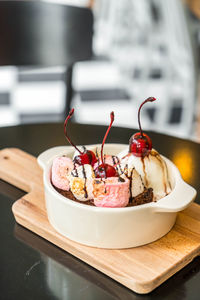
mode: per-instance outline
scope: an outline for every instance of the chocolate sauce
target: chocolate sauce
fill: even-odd
[[[113,165],[115,165],[116,164],[115,157],[113,154],[112,157]]]
[[[126,177],[129,178],[128,175],[128,164],[126,164],[124,168],[124,171],[123,172]]]
[[[128,174],[128,164],[126,164],[124,168],[124,174],[126,177],[126,178],[130,180],[129,188],[130,196],[129,202],[133,201],[132,200],[132,179],[133,171],[135,168],[134,167],[132,168],[130,176]]]
[[[144,157],[142,157],[140,158],[143,166],[144,177],[145,181],[145,185],[148,186],[148,182],[147,175],[145,167]]]
[[[128,202],[132,202],[132,176],[134,168],[132,168],[131,172],[130,177],[128,177],[130,181],[129,189],[130,193],[130,201]]]
[[[96,148],[96,155],[98,164],[98,166],[100,161],[99,157],[97,147]]]
[[[165,162],[156,151],[152,151],[152,153],[151,153],[158,161],[159,162],[162,169],[163,179],[163,184],[166,195],[168,194],[167,191],[167,186],[166,182],[168,182],[169,187],[171,188],[171,184],[169,180],[168,169]],[[164,171],[164,170],[166,170],[166,175]]]
[[[84,194],[85,198],[88,198],[88,195],[86,187],[86,174],[84,165],[82,165],[82,170],[83,176],[85,180],[84,185],[84,190],[85,196]]]
[[[121,174],[123,174],[123,171],[121,167],[120,161],[118,157],[119,156],[116,156],[117,162],[118,165],[120,170]],[[118,171],[118,173],[119,173],[119,172]]]
[[[83,144],[82,149],[83,147],[83,152],[86,152],[87,150],[85,146]]]
[[[143,187],[145,187],[145,186],[142,179],[141,175],[139,174]]]
[[[125,182],[125,179],[119,176],[118,181],[119,182]]]
[[[112,158],[113,164],[117,172],[118,176],[120,175],[117,167],[115,167],[119,162],[119,160],[117,156],[112,155]],[[121,171],[121,173],[122,173],[122,172]]]
[[[74,168],[73,171],[72,171],[73,173],[72,173],[74,177],[78,177],[78,171],[77,170],[75,162],[73,160]],[[75,171],[73,172],[73,171]],[[75,173],[74,173],[75,172]]]

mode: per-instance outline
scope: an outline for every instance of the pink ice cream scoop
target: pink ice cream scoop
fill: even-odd
[[[100,207],[124,207],[128,205],[130,194],[130,190],[129,188],[130,184],[130,180],[117,177],[108,177],[110,178],[102,179],[95,179],[93,185],[94,205]]]
[[[69,181],[67,177],[67,175],[69,175],[73,169],[74,167],[72,160],[70,158],[63,156],[61,157],[56,158],[53,160],[52,171],[52,181],[53,185],[60,189],[68,191],[70,187],[69,186]]]
[[[104,155],[104,163],[107,164],[111,165],[112,166],[118,165],[120,162],[120,161],[118,157],[114,155]],[[94,168],[94,169],[99,166],[102,162],[100,158],[99,158],[98,162],[95,163]]]

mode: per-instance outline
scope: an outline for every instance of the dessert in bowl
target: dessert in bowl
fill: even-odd
[[[113,249],[136,247],[156,240],[166,234],[174,225],[177,213],[185,208],[194,200],[196,192],[193,188],[183,181],[179,172],[175,165],[152,148],[152,144],[150,138],[142,132],[130,138],[130,145],[118,144],[104,144],[115,115],[111,112],[111,122],[103,141],[102,145],[90,145],[81,150],[71,142],[66,131],[67,123],[74,111],[72,110],[64,123],[65,133],[72,146],[55,147],[44,152],[38,157],[38,161],[44,171],[44,183],[47,212],[50,223],[61,234],[74,241],[90,246]]]

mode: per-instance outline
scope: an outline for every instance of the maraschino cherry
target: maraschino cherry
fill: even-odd
[[[108,164],[104,163],[103,154],[103,149],[106,139],[111,128],[112,124],[114,120],[114,112],[112,112],[111,111],[110,116],[111,121],[109,126],[104,137],[101,148],[101,159],[102,163],[96,167],[95,171],[95,175],[97,178],[101,178],[114,177],[118,176],[116,169],[112,166]]]
[[[72,142],[67,133],[67,129],[66,129],[68,121],[72,116],[74,112],[74,108],[72,108],[67,117],[64,123],[64,132],[66,137],[68,141],[68,142],[81,154],[74,157],[74,162],[78,164],[78,165],[91,164],[93,166],[97,161],[97,159],[94,153],[90,150],[85,149],[82,153],[73,142]]]
[[[152,97],[150,97],[143,101],[139,108],[138,113],[138,120],[140,132],[136,133],[130,138],[129,143],[129,152],[133,154],[138,157],[143,157],[147,156],[150,152],[152,148],[152,142],[150,138],[147,134],[143,133],[141,126],[140,119],[140,112],[143,105],[148,102],[152,102],[156,100],[156,98]]]

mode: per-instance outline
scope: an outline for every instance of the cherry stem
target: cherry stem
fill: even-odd
[[[74,108],[72,108],[69,113],[66,119],[65,118],[64,127],[64,132],[67,139],[70,144],[81,154],[82,154],[84,153],[80,151],[77,147],[71,140],[68,135],[66,127],[67,127],[67,124],[69,120],[72,116],[74,113]]]
[[[102,143],[101,150],[101,156],[102,164],[104,164],[103,153],[103,148],[107,137],[112,125],[114,121],[114,113],[113,110],[110,114],[110,120],[111,118],[110,124],[107,130]]]
[[[140,133],[143,138],[143,131],[141,127],[140,116],[140,112],[143,105],[148,102],[152,102],[156,100],[156,98],[152,97],[147,98],[145,101],[143,101],[139,108],[138,113],[138,120],[140,132]]]

